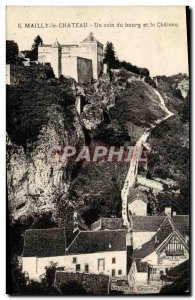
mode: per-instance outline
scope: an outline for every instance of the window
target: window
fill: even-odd
[[[156,268],[152,268],[152,274],[156,274],[157,270]]]
[[[85,264],[85,272],[88,273],[89,273],[89,265],[87,264]]]
[[[76,272],[79,272],[80,270],[80,264],[76,264]]]
[[[115,269],[112,269],[112,277],[116,276],[115,275]]]
[[[118,275],[121,275],[122,274],[122,270],[118,270]]]
[[[112,264],[115,264],[116,262],[116,258],[112,258]]]
[[[104,271],[105,269],[105,259],[98,259],[98,271]]]
[[[73,258],[72,262],[75,263],[77,263],[77,257],[73,257]]]

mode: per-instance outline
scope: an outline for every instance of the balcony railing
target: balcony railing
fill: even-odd
[[[166,255],[169,256],[184,256],[184,250],[182,249],[178,249],[176,250],[165,250]]]

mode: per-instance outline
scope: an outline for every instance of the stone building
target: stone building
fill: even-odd
[[[146,216],[147,214],[147,209],[148,203],[147,196],[143,193],[138,190],[132,188],[129,190],[129,194],[127,199],[128,205],[128,211],[130,215]]]
[[[55,76],[58,77],[61,75],[73,77],[76,81],[81,82],[87,81],[90,82],[92,78],[97,79],[99,75],[103,68],[103,46],[94,36],[92,32],[79,44],[60,44],[57,40],[51,45],[41,44],[38,48],[38,61],[43,64],[50,63],[54,71]]]
[[[128,277],[129,277],[129,281],[132,286],[143,284],[151,283],[155,281],[160,281],[163,275],[165,276],[171,268],[175,267],[189,259],[189,217],[184,215],[172,216],[172,219],[168,214],[157,230],[158,224],[156,217],[150,216],[150,224],[148,221],[141,227],[146,227],[141,229],[143,238],[147,231],[147,230],[151,232],[157,231],[147,242],[143,239],[143,241],[133,252],[133,259],[131,268]],[[141,218],[139,222],[144,222]],[[134,226],[134,231],[135,229],[136,223]],[[152,225],[153,229],[150,229]],[[134,236],[134,240],[137,238]],[[160,222],[160,216],[159,219]]]
[[[122,229],[97,231],[79,231],[73,239],[71,243],[68,246],[68,238],[66,230],[63,228],[54,228],[50,229],[34,229],[26,230],[24,240],[24,245],[22,259],[22,271],[29,275],[29,279],[40,280],[40,276],[45,273],[45,267],[50,265],[50,262],[57,263],[57,267],[59,267],[65,271],[74,273],[101,274],[113,277],[123,277],[127,275],[127,270],[126,263],[127,259],[126,236],[126,230]]]

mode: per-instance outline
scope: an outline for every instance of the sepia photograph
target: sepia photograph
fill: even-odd
[[[129,296],[138,295],[191,295],[190,253],[190,125],[190,8],[183,6],[110,6],[104,7],[52,6],[6,6],[6,13],[6,205],[7,209],[6,248],[6,293],[14,296],[69,295]]]

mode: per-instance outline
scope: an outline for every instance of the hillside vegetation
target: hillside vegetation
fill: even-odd
[[[69,80],[63,79],[59,81],[55,79],[44,79],[43,70],[41,70],[40,77],[26,80],[23,84],[7,86],[7,132],[12,141],[16,144],[24,147],[28,144],[31,144],[36,141],[43,126],[47,125],[49,120],[48,111],[53,106],[64,113],[64,120],[66,127],[71,128],[72,118],[72,110],[75,102],[71,87],[71,81]],[[26,78],[26,73],[22,75]],[[45,71],[48,71],[47,67]]]
[[[158,88],[166,101],[166,105],[173,111],[175,115],[159,124],[152,132],[149,141],[152,149],[148,157],[148,168],[147,177],[149,178],[158,177],[164,179],[171,179],[175,182],[175,186],[171,188],[165,186],[163,192],[158,197],[159,204],[159,209],[162,210],[168,205],[173,207],[179,214],[187,214],[189,210],[189,166],[189,96],[184,100],[179,93],[178,97],[175,92],[175,79],[179,76],[174,76],[170,78],[161,78]],[[172,87],[167,90],[170,86]]]

